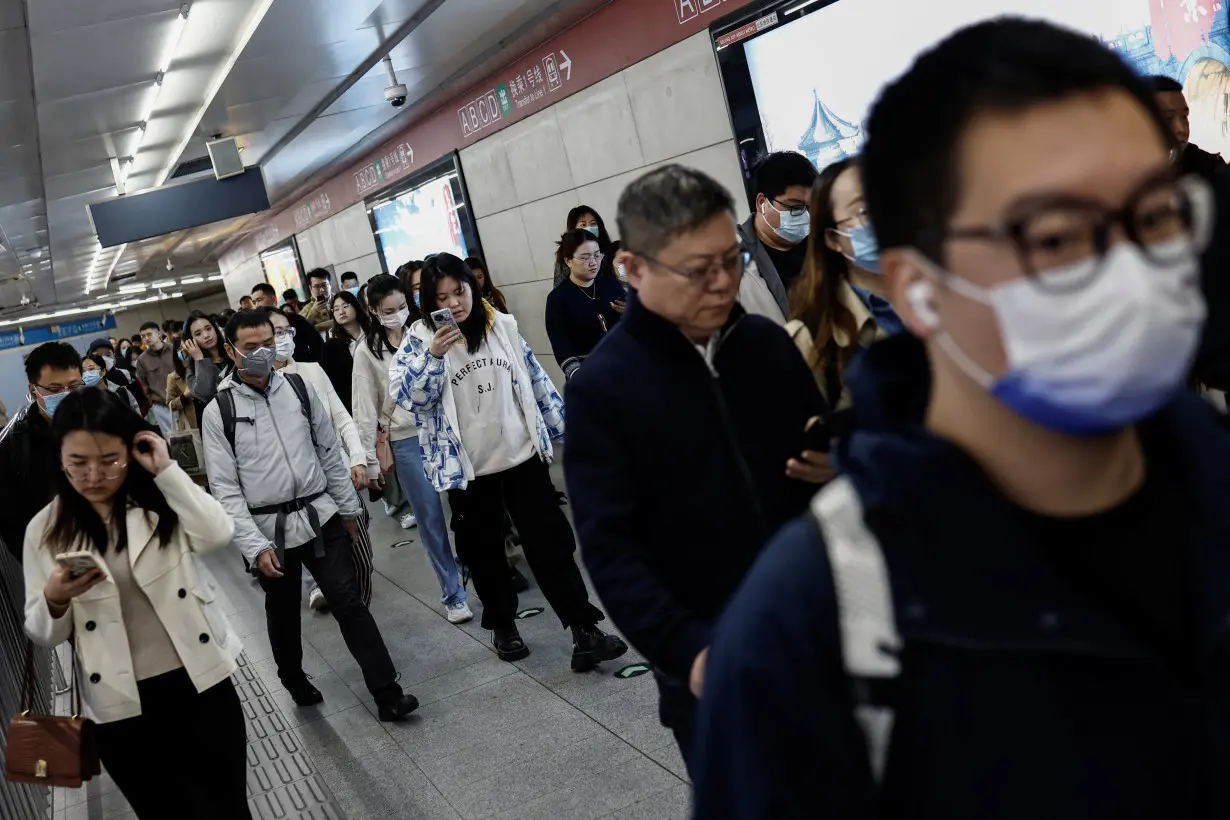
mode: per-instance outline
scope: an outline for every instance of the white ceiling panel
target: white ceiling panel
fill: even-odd
[[[100,23],[116,22],[132,18],[179,10],[181,0],[101,0],[97,2],[82,2],[78,0],[37,0],[29,4],[30,28],[41,33],[48,33],[93,26]]]

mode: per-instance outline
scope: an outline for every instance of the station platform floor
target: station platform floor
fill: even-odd
[[[249,720],[249,789],[254,818],[262,820],[481,820],[682,820],[689,815],[690,787],[675,741],[657,719],[657,691],[651,674],[623,679],[613,673],[642,659],[634,651],[587,674],[570,671],[571,641],[536,586],[520,596],[520,608],[544,607],[544,613],[518,622],[532,655],[513,665],[498,660],[478,619],[481,605],[469,590],[476,621],[455,627],[446,621],[437,583],[414,529],[404,531],[375,504],[371,505],[375,569],[372,609],[406,691],[416,695],[422,706],[404,723],[382,724],[332,616],[303,608],[304,666],[326,698],[318,707],[298,708],[278,682],[265,629],[262,592],[245,574],[238,555],[230,551],[207,559],[226,592],[229,617],[246,648],[236,680]],[[77,790],[55,790],[54,820],[128,820],[135,817],[106,774]],[[557,487],[564,488],[557,461],[554,471]]]

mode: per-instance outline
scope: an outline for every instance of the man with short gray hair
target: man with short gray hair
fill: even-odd
[[[660,714],[689,762],[694,708],[703,684],[705,658],[712,625],[767,540],[788,520],[804,511],[816,485],[832,477],[826,453],[804,452],[804,427],[826,409],[809,369],[783,329],[766,318],[746,314],[736,301],[747,256],[737,233],[733,200],[720,184],[698,171],[671,164],[637,179],[623,192],[617,208],[623,248],[617,258],[635,291],[624,315],[567,386],[566,477],[585,564],[613,622],[651,663],[660,689]]]

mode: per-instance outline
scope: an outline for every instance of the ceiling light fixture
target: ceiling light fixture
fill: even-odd
[[[148,133],[148,126],[153,116],[157,101],[163,88],[166,75],[174,61],[186,27],[190,6],[185,2],[180,8],[165,43],[159,65],[158,72],[152,84],[148,89],[141,109],[142,113],[138,126],[139,130],[127,161],[122,163],[121,184],[125,183],[135,164],[135,159],[142,147]]]
[[[161,186],[169,177],[186,147],[195,135],[203,117],[248,43],[273,4],[273,0],[259,0],[255,5],[246,22],[232,52],[213,78],[201,106],[188,124],[182,138],[169,156],[168,162],[155,181],[155,186]]]
[[[207,277],[207,281],[218,281],[223,279],[223,274],[219,273]]]
[[[29,325],[44,320],[85,313],[95,313],[109,311],[162,300],[171,297],[165,294],[157,294],[144,298],[131,298],[112,303],[105,303],[88,306],[62,309],[51,313],[43,313],[0,322],[0,327],[8,327],[16,325]]]
[[[184,285],[200,283],[205,281],[205,278],[202,276],[193,276],[191,277],[186,277],[180,280],[179,285]]]

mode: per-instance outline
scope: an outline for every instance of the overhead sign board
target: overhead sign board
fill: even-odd
[[[404,131],[281,212],[258,224],[254,230],[227,250],[222,259],[223,269],[231,269],[277,241],[270,237],[291,235],[360,201],[451,152],[470,145],[707,28],[722,15],[750,4],[753,0],[615,0],[427,115],[417,119]],[[303,211],[304,205],[324,194],[332,207]]]

